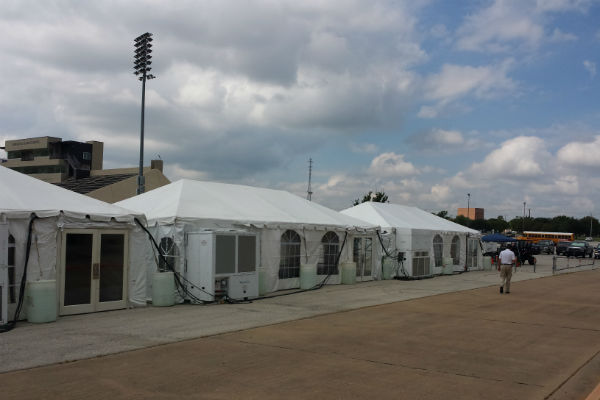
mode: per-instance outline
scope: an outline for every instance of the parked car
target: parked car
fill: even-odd
[[[556,246],[556,254],[559,255],[566,255],[567,248],[570,246],[571,242],[569,241],[559,241]]]
[[[553,241],[551,240],[540,240],[535,244],[540,253],[537,254],[554,254],[554,252],[555,246]]]
[[[593,249],[588,242],[582,241],[573,241],[567,249],[566,254],[569,257],[584,257],[588,256],[592,259],[594,250]]]
[[[585,241],[593,241],[593,237],[587,237],[586,236]]]
[[[597,247],[594,248],[594,258],[596,259],[600,259],[600,244],[598,244]]]

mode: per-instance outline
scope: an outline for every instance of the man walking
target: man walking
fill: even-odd
[[[501,295],[505,290],[506,294],[510,293],[510,282],[512,275],[512,267],[516,260],[516,257],[513,251],[508,247],[499,254],[500,266],[500,275],[502,280],[502,284],[500,287],[500,291]]]

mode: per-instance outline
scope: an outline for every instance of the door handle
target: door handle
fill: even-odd
[[[100,277],[100,267],[99,263],[93,263],[92,275],[93,279],[99,279]]]

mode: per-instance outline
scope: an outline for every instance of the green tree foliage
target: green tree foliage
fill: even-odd
[[[387,203],[388,201],[388,196],[382,191],[376,191],[374,195],[372,191],[370,191],[362,197],[362,200],[356,199],[353,202],[353,206],[355,206],[362,203],[372,201],[372,202],[376,202]]]
[[[458,216],[454,219],[448,218],[454,222],[477,230],[500,232],[509,229],[519,232],[523,230],[528,231],[557,232],[566,232],[573,233],[579,237],[586,237],[590,235],[590,224],[593,237],[600,236],[600,222],[595,218],[588,216],[578,219],[571,217],[562,215],[551,218],[547,218],[517,217],[507,222],[502,216],[485,220],[470,220],[463,216]]]
[[[442,211],[440,211],[436,214],[435,215],[442,218],[448,219],[448,211],[444,210]]]

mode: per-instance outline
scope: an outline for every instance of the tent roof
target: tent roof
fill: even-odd
[[[295,224],[350,228],[375,229],[374,225],[345,215],[285,191],[230,184],[183,179],[117,203],[117,205],[145,213],[150,222],[171,223],[177,219],[184,220],[226,221],[244,224],[263,224],[267,225],[288,224]]]
[[[485,235],[480,239],[484,242],[496,242],[500,243],[507,242],[517,242],[518,240],[514,238],[503,235],[499,233],[495,233],[493,234]]]
[[[0,213],[9,216],[26,218],[33,212],[39,217],[47,217],[59,215],[61,212],[71,217],[80,218],[88,218],[98,221],[108,221],[113,218],[118,221],[124,221],[131,222],[137,216],[144,218],[142,214],[136,214],[123,208],[67,190],[2,166],[0,166],[0,183],[2,187],[0,191]]]
[[[415,207],[394,204],[374,202],[366,202],[341,211],[341,213],[387,228],[398,228],[423,229],[436,231],[457,232],[475,234],[479,234],[479,232],[447,220]]]

